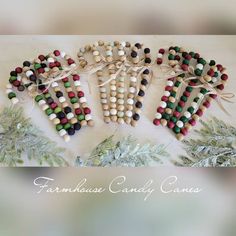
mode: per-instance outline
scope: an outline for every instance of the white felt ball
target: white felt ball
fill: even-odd
[[[79,99],[80,103],[86,103],[87,101],[85,97],[82,97]]]
[[[173,86],[173,81],[167,81],[166,85],[169,86]]]
[[[117,101],[116,97],[110,97],[110,102],[112,103],[116,103],[116,99]]]
[[[54,88],[59,86],[57,82],[53,82],[53,83],[50,85]]]
[[[162,118],[162,114],[158,112],[158,113],[155,114],[155,118],[157,119],[161,119]]]
[[[134,104],[134,100],[130,98],[128,99],[127,100],[127,104],[132,105]]]
[[[182,128],[184,125],[182,121],[177,121],[176,125],[180,128]]]
[[[66,130],[65,129],[61,129],[59,132],[59,134],[61,137],[67,134]]]
[[[126,111],[126,113],[125,113],[127,117],[132,117],[132,111]]]
[[[166,102],[162,101],[160,103],[160,107],[165,108],[166,108],[167,104]]]
[[[92,117],[90,114],[86,114],[85,116],[85,120],[89,121],[90,119],[91,121]]]
[[[105,117],[110,116],[110,112],[107,110],[106,109],[103,113]]]
[[[136,89],[134,87],[130,87],[129,90],[130,93],[135,93]]]
[[[74,116],[74,114],[72,113],[68,113],[66,116],[68,120],[72,119]]]
[[[30,71],[29,69],[26,73],[26,76],[29,77],[34,74],[33,73],[31,70]]]
[[[19,99],[15,97],[11,99],[12,104],[14,105],[18,103],[19,101]]]
[[[165,91],[164,94],[164,96],[169,97],[170,96],[170,92],[169,91]]]
[[[186,112],[185,110],[184,115],[186,118],[190,118],[191,117],[191,113],[187,111]]]
[[[117,114],[117,110],[115,109],[111,109],[110,111],[111,115],[116,115]]]
[[[124,99],[118,99],[117,102],[119,105],[123,105],[124,103]]]
[[[133,82],[137,82],[137,78],[132,76],[131,78],[130,76],[130,81]]]
[[[62,97],[59,98],[59,102],[62,103],[66,101],[66,98],[62,96]]]
[[[52,120],[56,118],[57,117],[55,113],[53,113],[49,116],[49,120]],[[42,100],[41,99],[41,101],[42,101]]]
[[[75,88],[76,87],[77,87],[81,85],[80,81],[76,80],[78,81],[74,81]]]

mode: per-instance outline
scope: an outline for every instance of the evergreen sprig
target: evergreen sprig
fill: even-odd
[[[95,166],[106,167],[110,166],[119,167],[131,167],[146,166],[153,165],[157,163],[162,163],[161,158],[169,156],[165,149],[166,149],[164,145],[153,145],[149,143],[142,145],[137,143],[136,139],[130,136],[126,137],[121,140],[117,142],[114,141],[114,134],[100,143],[92,152],[87,160],[83,161],[79,158],[78,158],[75,165],[86,166]]]
[[[29,160],[35,160],[40,166],[45,164],[51,166],[67,166],[67,162],[63,159],[62,154],[64,151],[64,149],[58,147],[48,138],[44,136],[40,130],[31,123],[30,119],[26,119],[23,114],[23,108],[9,107],[8,108],[4,108],[0,115],[0,165],[5,166],[17,166],[25,164],[23,159],[25,155]]]
[[[187,155],[180,156],[181,161],[174,162],[175,164],[180,166],[203,167],[236,167],[236,128],[232,126],[227,124],[223,121],[214,117],[207,122],[201,121],[202,127],[199,131],[195,131],[199,138],[197,139],[192,139],[182,142],[185,144],[185,148]]]

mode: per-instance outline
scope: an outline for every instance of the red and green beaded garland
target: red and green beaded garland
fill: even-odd
[[[189,81],[175,108],[174,107],[175,98],[178,88],[185,77],[187,73],[180,74],[179,76],[170,78],[167,81],[167,85],[159,107],[158,106],[156,116],[153,122],[156,126],[160,124],[166,125],[173,130],[176,135],[177,139],[181,140],[196,123],[200,118],[205,110],[210,106],[210,102],[218,95],[214,94],[205,95],[209,92],[205,87],[200,88],[200,92],[193,99],[189,107],[184,112],[185,105],[191,97],[191,94],[195,87],[204,83],[209,83],[218,90],[223,90],[225,82],[228,78],[222,65],[218,64],[213,60],[208,63],[197,53],[191,52],[188,53],[179,47],[169,47],[168,64],[173,68],[180,65],[183,72],[188,72],[191,59],[198,61],[194,70],[194,74],[199,79],[193,79]],[[163,63],[163,57],[166,51],[165,49],[160,49],[157,56],[157,64],[160,65]],[[209,68],[206,72],[205,67],[208,65]],[[222,83],[217,82],[220,78]]]

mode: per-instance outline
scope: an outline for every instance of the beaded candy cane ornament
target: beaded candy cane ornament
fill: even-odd
[[[35,100],[45,112],[56,127],[59,135],[63,137],[65,141],[69,141],[72,134],[73,136],[76,130],[80,130],[81,126],[89,125],[92,126],[93,122],[91,115],[90,116],[91,111],[87,105],[85,97],[80,85],[80,78],[76,73],[75,69],[76,65],[73,59],[72,59],[63,52],[56,50],[53,52],[46,56],[40,55],[33,62],[25,61],[23,64],[23,68],[19,67],[10,73],[11,75],[9,82],[11,83],[6,86],[9,88],[13,86],[17,87],[19,91],[23,91],[26,87]],[[8,96],[15,105],[16,101],[16,95],[11,96],[10,93],[13,95],[13,91],[7,90]],[[66,75],[65,70],[67,71],[71,70],[67,77],[58,78],[57,76],[64,72]],[[61,87],[63,87],[69,99],[67,99]],[[74,88],[77,90],[78,99],[76,96],[76,92],[74,92]],[[74,87],[71,84],[70,80],[74,81]],[[17,77],[19,82],[14,82]],[[58,86],[62,84],[65,86]]]
[[[200,118],[205,110],[209,107],[212,100],[217,98],[217,95],[220,95],[220,91],[224,89],[224,85],[228,77],[222,65],[218,64],[212,59],[208,64],[198,53],[190,52],[188,53],[184,50],[178,47],[170,47],[168,56],[169,64],[173,68],[177,66],[181,67],[183,73],[181,73],[177,76],[172,77],[167,80],[167,85],[159,107],[157,109],[156,117],[153,121],[155,125],[160,125],[158,124],[166,125],[174,131],[178,140],[181,140],[196,123]],[[157,64],[161,65],[163,61],[164,49],[160,49],[157,60]],[[175,107],[175,99],[177,102],[176,93],[181,91],[178,90],[183,84],[186,86]],[[193,95],[191,101],[191,93],[196,89],[200,90],[195,97]],[[195,62],[195,69],[190,66],[190,62]],[[190,102],[190,105],[186,108],[186,102]],[[191,77],[188,81],[187,75]]]

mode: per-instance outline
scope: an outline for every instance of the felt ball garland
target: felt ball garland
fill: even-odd
[[[107,42],[99,41],[81,48],[78,53],[79,63],[82,68],[100,66],[105,64],[102,69],[98,69],[96,73],[98,79],[98,83],[100,94],[100,100],[102,105],[104,120],[106,123],[115,122],[122,124],[126,123],[135,126],[140,116],[142,104],[143,98],[145,94],[144,91],[149,80],[150,80],[151,74],[144,81],[142,77],[142,82],[138,82],[138,73],[132,68],[136,67],[138,68],[149,67],[151,64],[151,58],[150,49],[148,48],[143,49],[143,54],[141,55],[142,44],[138,43],[132,45],[128,42],[120,42],[116,41],[112,42]],[[93,59],[95,61],[95,65],[89,63],[85,58],[86,53],[92,53]],[[137,87],[143,88],[138,95]],[[145,74],[148,70],[144,70],[140,75]],[[127,77],[129,79],[127,84]],[[135,79],[133,75],[136,75]]]
[[[88,105],[80,84],[80,78],[74,69],[76,66],[75,61],[65,53],[58,50],[54,51],[46,56],[40,55],[31,62],[29,61],[24,61],[22,67],[18,67],[10,73],[9,83],[6,91],[10,100],[14,104],[19,102],[15,92],[13,92],[13,87],[16,87],[21,92],[27,89],[29,93],[38,104],[55,126],[55,127],[61,137],[62,136],[66,142],[70,140],[70,136],[74,135],[76,131],[80,130],[81,126],[87,125],[92,126],[93,122],[91,115],[91,111]],[[48,82],[48,78],[52,79],[57,76],[66,69],[68,70],[68,67],[74,71],[68,77],[62,78],[58,81]]]
[[[163,95],[153,122],[156,125],[162,124],[164,126],[168,125],[168,127],[174,131],[178,140],[182,140],[184,136],[188,133],[192,126],[195,126],[197,122],[203,114],[205,110],[209,107],[212,100],[217,97],[217,94],[208,94],[209,90],[202,85],[207,83],[217,90],[223,90],[225,82],[222,78],[228,79],[228,76],[223,72],[225,71],[222,65],[216,65],[214,59],[207,63],[205,59],[201,57],[199,53],[187,52],[182,48],[175,46],[177,47],[170,47],[168,51],[168,65],[174,69],[179,68],[184,72],[176,76],[170,77],[167,81],[164,94]],[[156,62],[158,65],[162,65],[164,55],[167,51],[164,49],[160,49],[158,53]],[[194,78],[188,81],[184,82],[188,73],[190,70],[190,63],[195,63],[195,67],[193,73]],[[181,92],[179,89],[183,83],[186,85],[185,89],[180,97],[176,98],[177,93]],[[198,94],[194,97],[190,94],[199,87],[200,90]],[[190,102],[190,104],[186,109],[186,104]]]

